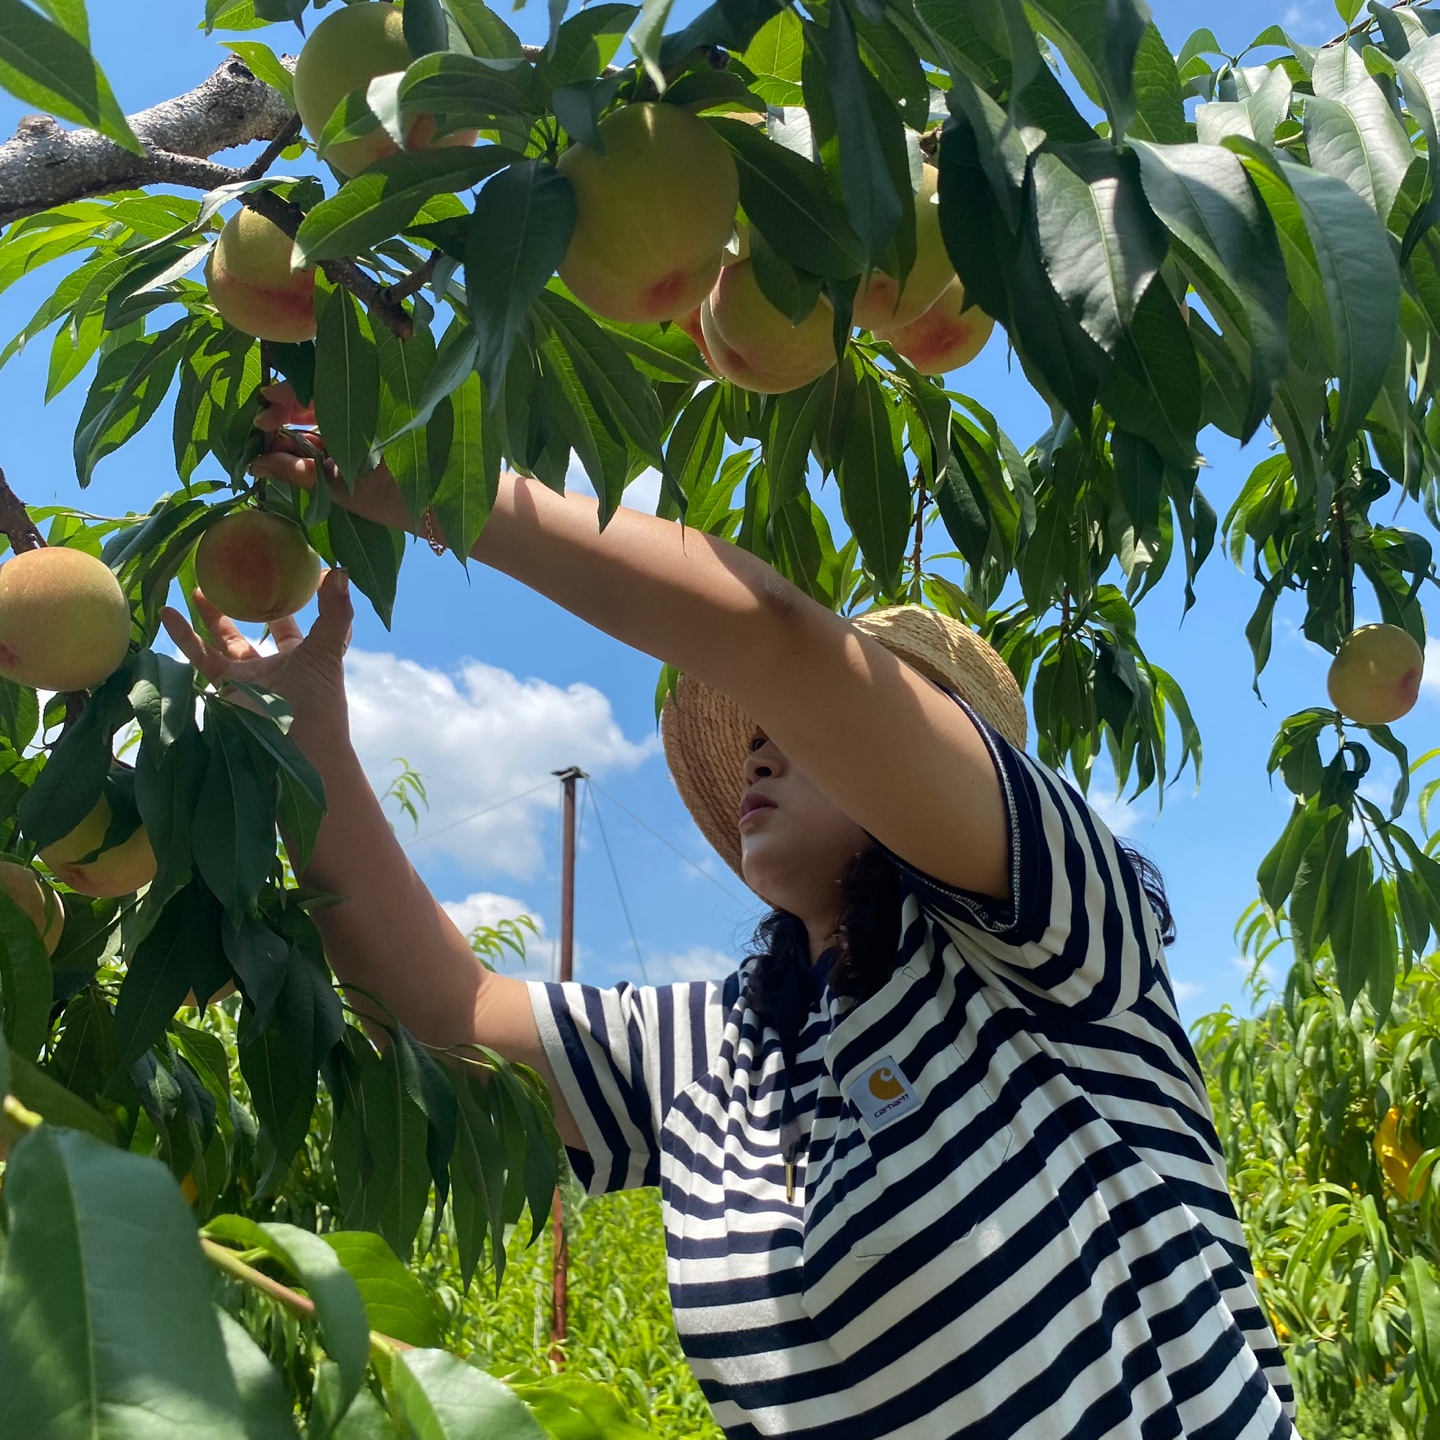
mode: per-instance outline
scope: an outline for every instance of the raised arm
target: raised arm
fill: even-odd
[[[793,761],[855,821],[920,870],[948,884],[1002,899],[1008,894],[1006,821],[998,783],[985,743],[959,707],[889,652],[804,594],[758,558],[725,541],[625,508],[600,532],[595,500],[556,493],[541,483],[505,474],[489,522],[471,553],[624,642],[713,684],[739,703]],[[348,504],[384,524],[413,528],[396,485],[383,467],[360,482]],[[274,450],[257,463],[265,474],[293,484],[313,484],[313,462]]]
[[[280,652],[262,658],[230,622],[197,597],[217,644],[206,645],[175,610],[163,614],[168,632],[199,671],[218,686],[232,679],[246,680],[286,698],[295,713],[290,735],[322,774],[329,806],[303,879],[307,885],[343,897],[343,903],[312,912],[332,966],[357,1008],[379,1015],[363,998],[363,990],[381,996],[404,1025],[423,1042],[441,1047],[479,1042],[538,1071],[551,1091],[563,1140],[576,1146],[583,1144],[543,1051],[525,983],[487,971],[473,955],[466,940],[411,866],[364,774],[350,739],[342,662],[352,616],[346,577],[332,570],[321,583],[319,619],[304,640],[293,619],[278,621],[271,627]]]

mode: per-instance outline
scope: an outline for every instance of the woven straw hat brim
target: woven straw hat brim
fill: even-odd
[[[738,811],[745,784],[744,764],[756,726],[738,704],[712,686],[682,675],[662,709],[661,728],[665,756],[677,788],[695,823],[732,870],[743,879]],[[917,606],[899,606],[873,610],[852,620],[852,624],[925,676],[959,695],[983,718],[1019,749],[1026,744],[1027,720],[1023,697],[1011,672],[994,649],[960,621]]]

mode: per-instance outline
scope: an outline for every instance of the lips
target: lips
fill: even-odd
[[[742,823],[748,815],[758,810],[776,808],[774,803],[757,791],[751,790],[746,793],[742,799],[739,812],[738,820]]]

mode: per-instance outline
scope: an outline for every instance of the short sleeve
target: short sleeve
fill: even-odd
[[[1005,902],[957,889],[921,872],[890,851],[907,888],[915,894],[924,912],[948,933],[963,955],[981,958],[1014,987],[1073,1009],[1078,1018],[1097,1019],[1128,1009],[1154,985],[1160,948],[1159,924],[1135,868],[1100,817],[1072,786],[1009,742],[959,700],[975,723],[991,754],[1008,816],[1010,896]]]
[[[659,1138],[664,1116],[676,1093],[707,1067],[718,987],[709,981],[640,988],[626,983],[610,989],[572,983],[529,982],[530,999],[539,1034],[563,1097],[585,1141],[585,1151],[570,1150],[572,1169],[590,1194],[659,1184]]]

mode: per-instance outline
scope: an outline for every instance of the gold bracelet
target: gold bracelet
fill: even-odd
[[[436,535],[433,508],[427,508],[422,518],[423,536],[436,556],[442,556],[446,553],[447,545]]]

